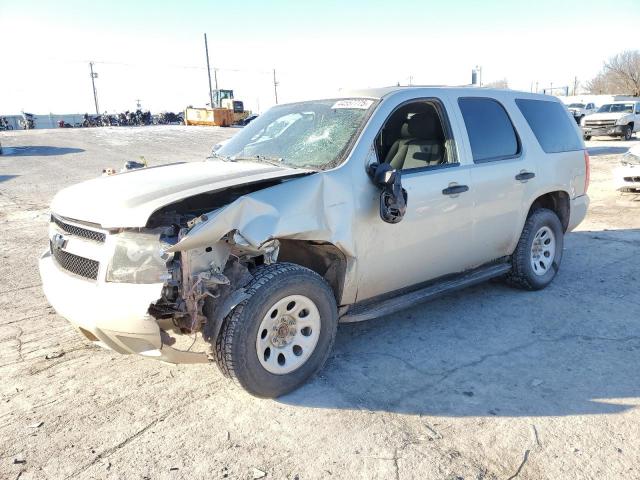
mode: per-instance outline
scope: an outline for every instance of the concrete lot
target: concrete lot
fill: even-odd
[[[259,478],[313,479],[317,478],[442,479],[567,479],[640,478],[640,321],[640,195],[621,195],[611,190],[611,170],[631,143],[609,140],[588,143],[592,153],[592,209],[578,231],[567,236],[561,272],[549,289],[533,293],[514,290],[497,283],[484,284],[373,322],[340,326],[334,352],[322,373],[297,392],[276,401],[257,400],[227,382],[213,366],[171,366],[132,356],[120,356],[88,345],[49,307],[40,287],[36,260],[47,243],[47,207],[56,190],[143,155],[152,164],[203,158],[215,142],[234,134],[234,130],[191,127],[147,127],[0,132],[6,153],[0,159],[0,478],[120,478],[124,479]]]

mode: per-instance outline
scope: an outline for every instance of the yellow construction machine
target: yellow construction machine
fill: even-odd
[[[238,124],[250,115],[251,111],[245,110],[243,102],[234,98],[233,90],[213,90],[214,106],[211,108],[195,108],[189,107],[185,110],[184,117],[185,125],[203,125],[222,126],[226,127],[234,124]]]

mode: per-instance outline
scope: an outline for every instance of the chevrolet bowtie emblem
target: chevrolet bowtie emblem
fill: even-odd
[[[57,233],[53,236],[52,240],[52,244],[55,248],[60,249],[64,248],[65,247],[67,243],[67,239],[62,235],[58,233]]]

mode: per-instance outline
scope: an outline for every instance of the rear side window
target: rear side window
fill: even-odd
[[[540,100],[516,99],[516,103],[532,130],[543,150],[547,153],[555,153],[559,152],[581,150],[583,147],[575,127],[575,122],[566,114],[565,110],[561,104],[557,102]]]
[[[503,106],[495,100],[489,98],[467,97],[458,100],[470,141],[474,162],[478,163],[512,158],[518,154],[520,150],[519,142],[513,125]]]

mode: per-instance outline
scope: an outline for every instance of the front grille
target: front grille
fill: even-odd
[[[52,215],[51,219],[60,229],[69,234],[76,236],[85,238],[94,241],[104,243],[107,236],[103,233],[87,229],[66,223],[56,217]]]
[[[72,273],[89,279],[96,280],[98,276],[99,262],[72,254],[55,247],[50,242],[50,249],[53,256],[60,267]]]
[[[615,126],[616,120],[586,120],[585,122],[585,126],[587,127],[600,128],[611,127]]]
[[[640,176],[630,176],[628,177],[624,177],[624,181],[628,182],[639,183],[640,183]]]

